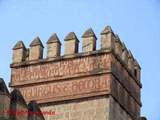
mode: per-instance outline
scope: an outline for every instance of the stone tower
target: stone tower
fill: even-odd
[[[96,48],[97,37],[91,28],[85,31],[82,37],[83,39],[82,52],[78,53],[78,47],[79,41],[74,32],[70,32],[65,38],[64,55],[60,55],[61,44],[56,34],[53,34],[49,39],[47,43],[48,48],[47,57],[43,59],[43,44],[38,37],[33,40],[29,49],[26,49],[22,41],[18,42],[13,49],[13,62],[11,65],[11,78],[10,87],[19,89],[27,102],[34,100],[39,104],[42,111],[54,111],[56,115],[44,115],[46,120],[142,120],[146,118],[140,117],[141,100],[140,99],[140,90],[142,86],[140,80],[140,73],[141,69],[137,61],[133,56],[131,52],[127,49],[125,45],[120,39],[112,30],[108,25],[101,33],[101,47],[98,51]]]

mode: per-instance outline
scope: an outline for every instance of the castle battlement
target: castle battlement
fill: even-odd
[[[82,52],[79,52],[79,40],[74,32],[71,32],[67,34],[64,40],[64,55],[61,54],[62,45],[56,33],[53,34],[46,43],[47,43],[47,55],[45,59],[43,56],[43,52],[44,46],[41,41],[39,37],[37,37],[33,40],[28,48],[26,48],[23,42],[19,41],[13,48],[13,57],[11,65],[11,78],[10,87],[19,89],[27,102],[34,100],[40,104],[42,110],[45,109],[59,109],[56,107],[60,107],[60,113],[62,109],[62,116],[67,112],[72,115],[69,117],[75,119],[73,108],[76,106],[84,111],[77,112],[78,117],[79,119],[83,117],[80,113],[84,113],[88,111],[95,113],[99,111],[104,107],[109,111],[101,116],[110,117],[106,120],[136,120],[140,118],[140,114],[141,102],[140,98],[141,96],[140,91],[142,86],[140,79],[141,69],[139,64],[132,54],[130,50],[128,50],[124,42],[121,41],[118,35],[114,33],[110,26],[106,26],[101,33],[101,37],[100,39],[101,45],[100,49],[96,49],[96,45],[97,39],[96,35],[92,29],[90,28],[83,33],[82,38]],[[66,103],[67,110],[63,111],[63,103]],[[95,114],[87,119],[94,119],[92,118],[98,114]],[[103,119],[97,116],[97,120],[105,120],[103,117]],[[88,105],[88,110],[83,107]],[[47,120],[52,118],[45,117]],[[98,102],[100,105],[96,106]],[[84,106],[81,104],[84,103]]]
[[[65,37],[64,42],[64,55],[61,55],[61,43],[56,33],[55,33],[48,39],[47,44],[47,57],[43,59],[43,52],[44,46],[41,41],[39,37],[37,37],[31,42],[30,47],[31,48],[26,48],[23,42],[24,41],[18,41],[14,47],[13,48],[13,59],[12,57],[13,62],[10,67],[22,66],[20,65],[43,63],[51,61],[59,61],[65,59],[79,57],[87,56],[87,55],[111,52],[115,55],[120,62],[124,65],[126,69],[132,77],[140,83],[140,69],[141,69],[139,64],[132,54],[130,50],[127,49],[125,43],[121,41],[118,35],[114,33],[110,26],[107,26],[101,33],[101,47],[98,51],[96,48],[96,42],[97,38],[94,32],[91,28],[85,31],[82,37],[82,52],[78,52],[79,46],[79,41],[75,33],[71,32]]]

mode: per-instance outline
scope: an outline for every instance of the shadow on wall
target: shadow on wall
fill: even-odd
[[[38,120],[44,120],[44,118],[41,111],[40,110],[37,103],[34,101],[29,102],[27,106],[27,104],[24,99],[19,90],[18,89],[14,89],[10,94],[7,88],[3,79],[1,77],[0,79],[0,120]]]

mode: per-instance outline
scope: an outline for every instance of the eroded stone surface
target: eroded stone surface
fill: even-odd
[[[81,98],[85,96],[94,96],[91,94],[97,94],[100,92],[105,92],[105,94],[109,93],[110,81],[110,76],[108,75],[100,75],[102,76],[88,77],[82,78],[66,81],[57,82],[48,84],[39,84],[37,87],[36,85],[34,86],[24,87],[20,88],[20,90],[27,101],[34,100],[41,103],[49,100],[50,98],[50,101],[54,101],[66,99],[77,98]]]
[[[82,100],[78,100],[67,103],[62,103],[57,105],[53,105],[49,104],[47,105],[41,106],[41,110],[44,111],[48,110],[56,112],[55,113],[55,115],[46,115],[45,118],[47,120],[109,120],[109,99],[106,97],[93,97],[95,98],[90,98]]]
[[[60,56],[60,47],[57,43],[57,36],[52,36],[52,40],[48,42],[48,55],[46,59],[43,59],[42,55],[43,53],[43,48],[42,44],[33,44],[29,51],[29,60],[27,57],[22,63],[20,56],[25,54],[20,51],[16,53],[17,58],[14,58],[20,61],[18,63],[14,63],[11,65],[12,71],[11,82],[10,86],[14,88],[19,88],[27,102],[34,100],[38,101],[41,106],[41,110],[46,111],[54,110],[56,115],[45,115],[45,120],[132,120],[136,120],[140,118],[140,106],[141,108],[140,93],[141,86],[140,79],[140,66],[131,53],[114,33],[110,27],[106,27],[101,34],[101,50],[96,50],[96,37],[92,29],[88,29],[83,36],[82,53],[78,53],[78,45],[79,41],[74,32],[70,32],[65,39],[65,43],[64,56]]]

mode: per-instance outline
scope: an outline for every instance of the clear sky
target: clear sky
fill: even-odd
[[[125,42],[127,46],[138,60],[142,68],[142,82],[143,86],[142,93],[142,101],[143,105],[142,110],[142,115],[146,115],[148,118],[148,120],[160,120],[160,86],[159,88],[160,81],[159,77],[160,73],[160,55],[159,51],[160,39],[160,0],[0,0],[0,57],[0,77],[4,78],[7,84],[10,80],[10,70],[9,66],[11,62],[12,54],[12,48],[15,43],[19,40],[23,40],[27,47],[33,39],[35,37],[39,35],[45,46],[47,40],[53,32],[56,32],[61,40],[62,41],[68,32],[74,31],[81,41],[81,36],[87,28],[92,27],[99,38],[99,34],[106,25],[110,25],[114,31],[119,34],[121,40]]]

